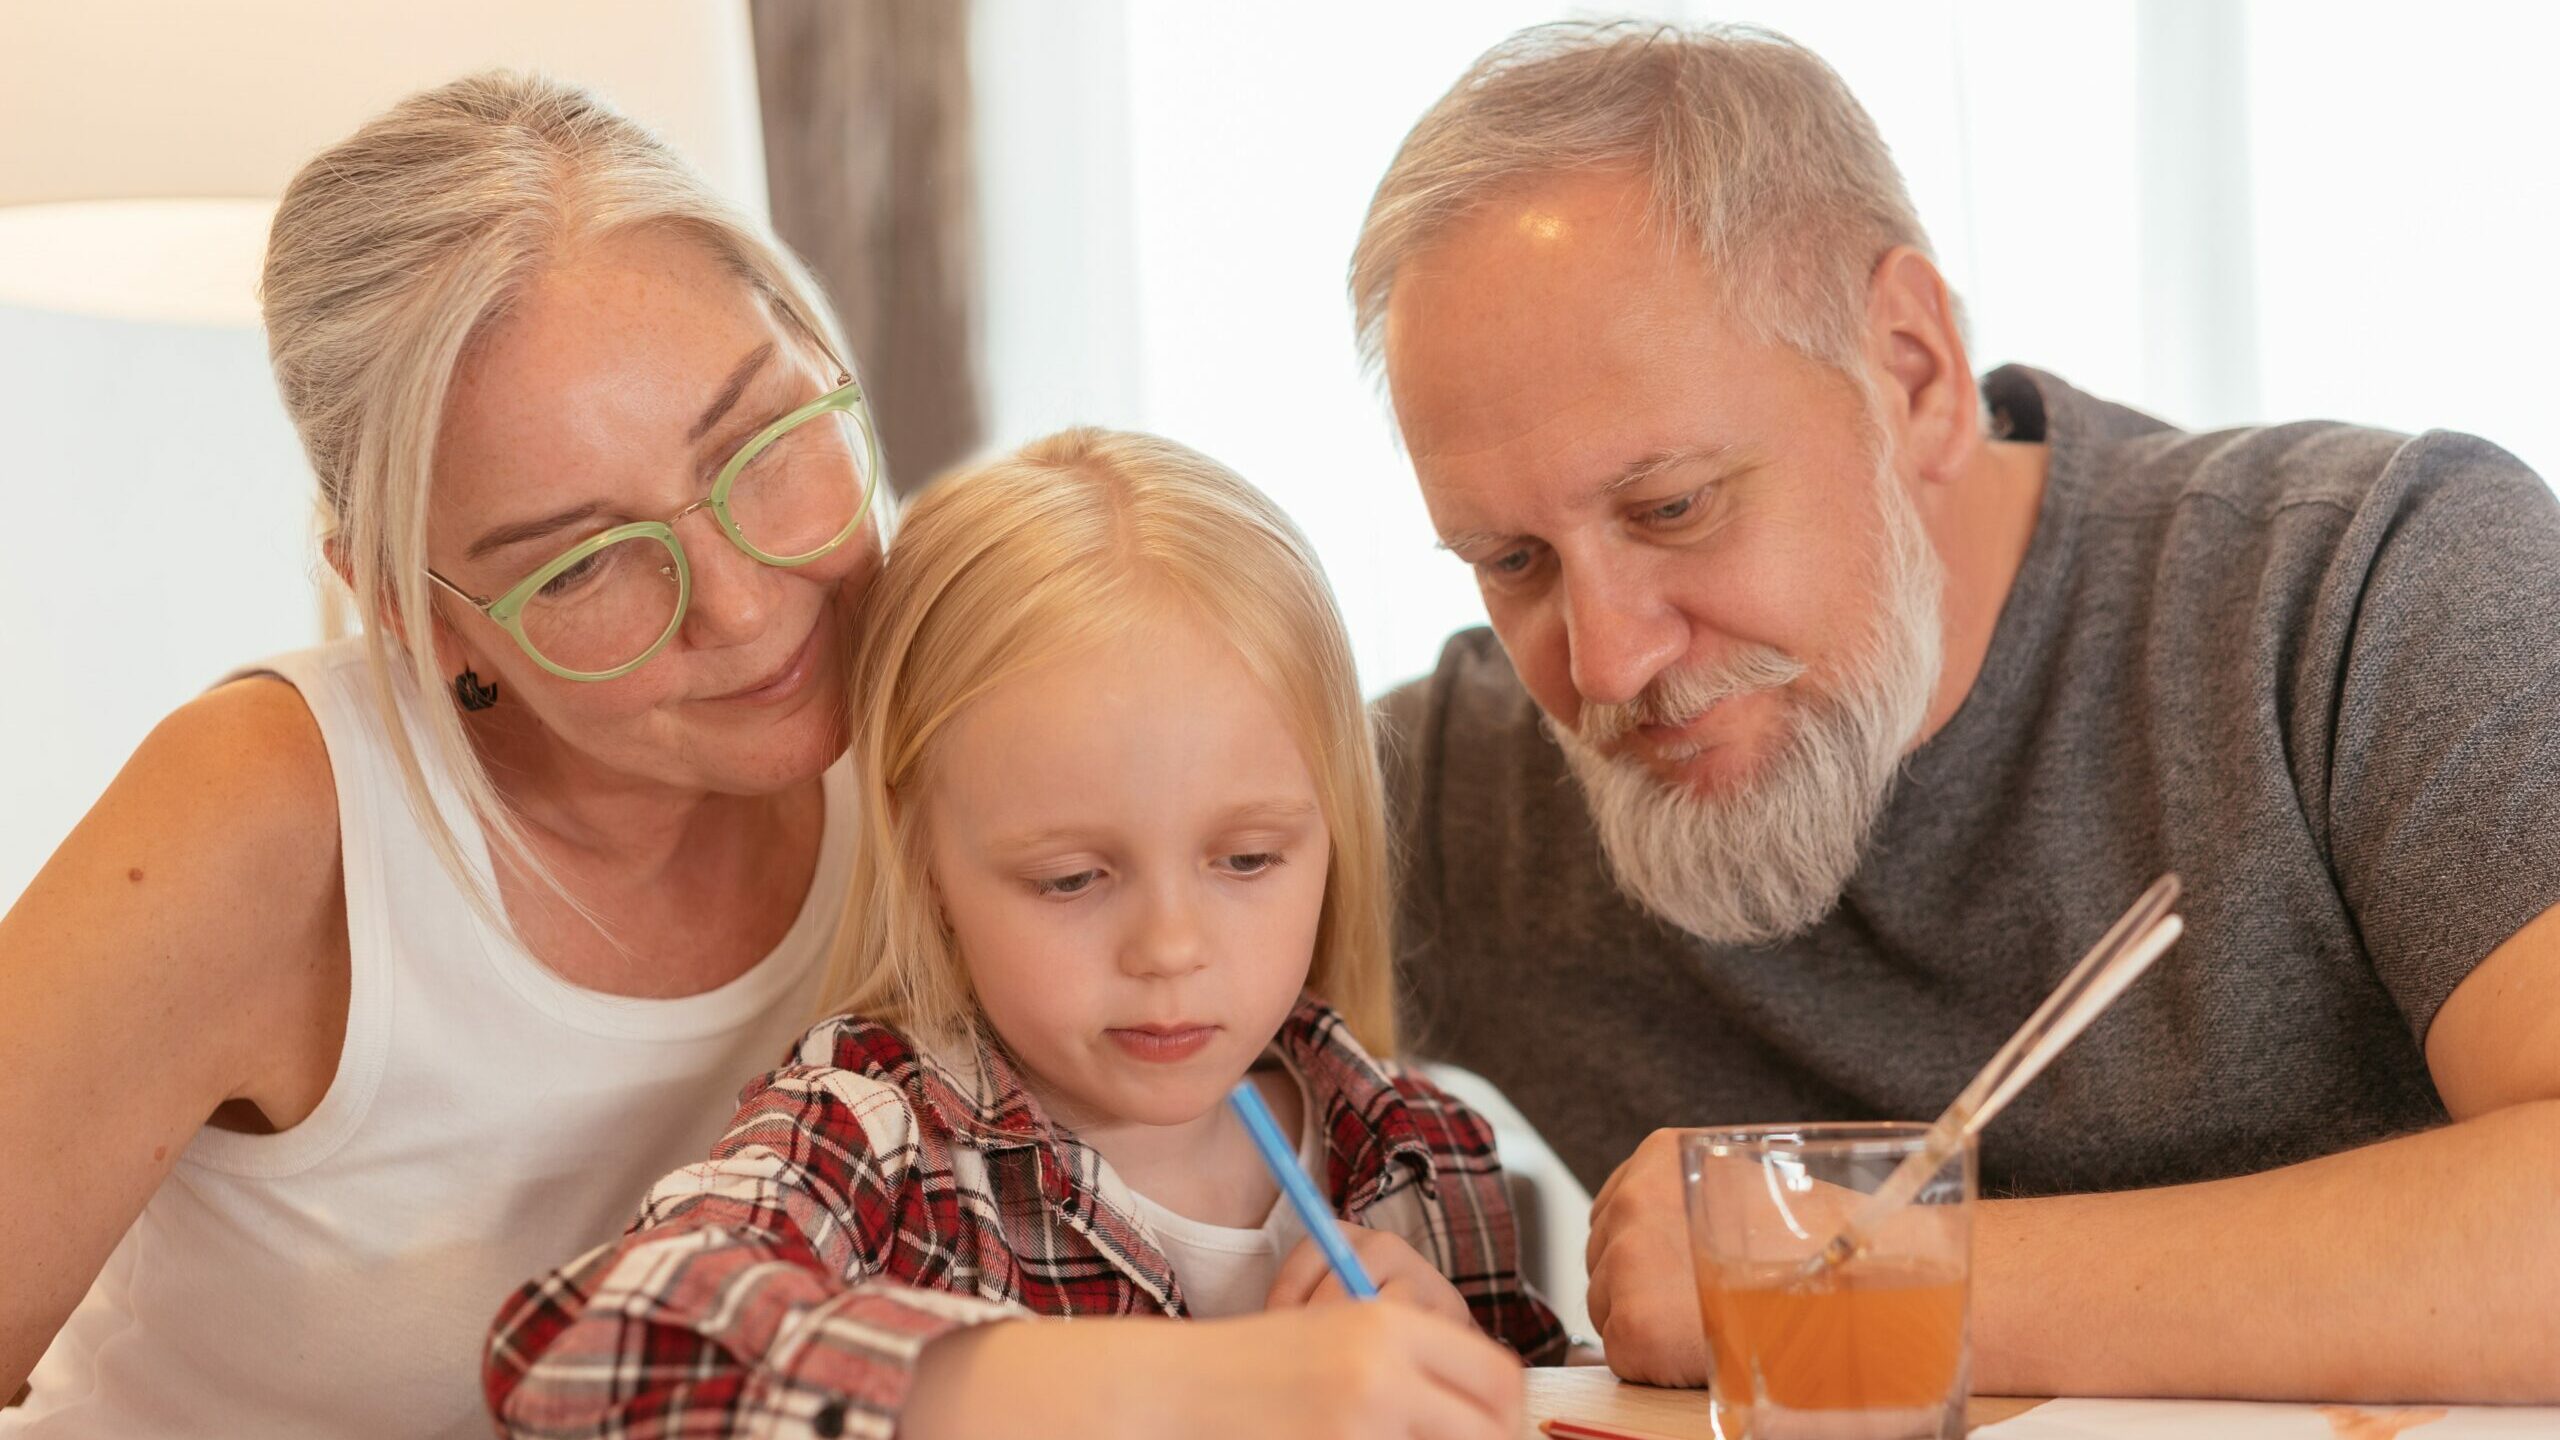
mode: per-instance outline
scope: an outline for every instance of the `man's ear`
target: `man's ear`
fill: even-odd
[[[1884,408],[1883,420],[1895,432],[1898,452],[1925,481],[1943,482],[1963,473],[1982,442],[1978,393],[1952,295],[1936,266],[1916,249],[1901,245],[1887,252],[1871,275],[1868,311],[1869,366]]]

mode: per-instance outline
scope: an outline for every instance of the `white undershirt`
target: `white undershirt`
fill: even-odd
[[[1134,1211],[1162,1248],[1178,1281],[1186,1311],[1192,1318],[1209,1319],[1260,1312],[1280,1263],[1308,1233],[1283,1194],[1258,1228],[1220,1226],[1182,1216],[1133,1191]],[[1302,1122],[1297,1158],[1301,1168],[1315,1180],[1320,1194],[1325,1192],[1325,1155],[1317,1106],[1293,1066],[1283,1068],[1299,1091]]]

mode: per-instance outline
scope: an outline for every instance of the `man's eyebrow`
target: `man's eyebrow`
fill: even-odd
[[[476,560],[487,554],[530,540],[540,538],[592,518],[604,509],[602,501],[591,502],[541,518],[499,526],[485,533],[468,547],[465,558]]]
[[[1647,482],[1669,471],[1694,464],[1727,461],[1735,454],[1735,447],[1727,444],[1711,444],[1658,450],[1629,463],[1617,475],[1597,486],[1589,494],[1590,501],[1604,501]]]
[[[1713,444],[1656,450],[1623,466],[1618,473],[1586,492],[1585,504],[1603,503],[1628,490],[1644,484],[1669,471],[1693,464],[1729,462],[1736,452],[1734,445]],[[1469,530],[1443,536],[1437,544],[1440,549],[1457,553],[1521,538],[1510,533],[1494,530]]]
[[[686,437],[688,443],[698,440],[712,429],[735,405],[750,382],[776,352],[775,342],[767,341],[748,354],[735,369],[692,427]]]

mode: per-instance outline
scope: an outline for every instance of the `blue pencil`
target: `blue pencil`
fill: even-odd
[[[1378,1291],[1349,1244],[1332,1211],[1298,1161],[1294,1148],[1285,1138],[1249,1076],[1232,1090],[1229,1102],[1244,1123],[1261,1156],[1348,1294],[1359,1300],[1375,1299]]]

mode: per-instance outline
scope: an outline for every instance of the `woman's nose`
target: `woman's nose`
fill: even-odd
[[[692,575],[692,592],[685,627],[688,641],[707,649],[744,643],[761,633],[772,616],[771,599],[779,574],[741,551],[707,511],[688,517],[679,525]]]

